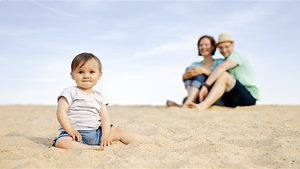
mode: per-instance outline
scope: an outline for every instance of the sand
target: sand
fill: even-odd
[[[228,108],[214,107],[206,111],[199,112],[194,110],[175,108],[167,108],[160,106],[109,106],[111,120],[115,126],[121,127],[130,132],[142,135],[146,139],[127,145],[117,142],[107,148],[102,152],[91,150],[65,150],[51,147],[52,141],[58,134],[57,128],[58,124],[55,112],[55,106],[23,106],[13,105],[11,106],[0,106],[0,168],[117,168],[202,168],[271,168],[300,168],[300,106],[286,106],[264,105],[249,107]]]

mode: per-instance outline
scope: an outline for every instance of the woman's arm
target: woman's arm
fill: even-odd
[[[225,61],[218,65],[215,69],[209,76],[205,83],[206,84],[210,86],[216,81],[218,77],[226,71],[238,65],[237,64],[235,61],[231,60],[225,60]]]
[[[186,71],[183,75],[183,80],[186,80],[196,76],[199,75],[203,74],[209,76],[211,72],[207,69],[201,66],[195,66],[197,67],[192,67]]]

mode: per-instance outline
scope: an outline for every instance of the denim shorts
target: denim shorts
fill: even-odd
[[[100,127],[96,130],[79,130],[77,131],[81,134],[82,138],[82,142],[83,144],[92,145],[100,145],[101,135],[102,137],[102,128]],[[61,138],[64,137],[71,136],[65,131],[61,131],[61,132],[58,137],[54,139],[53,146],[55,146],[56,141]]]
[[[207,76],[203,75],[200,75],[196,76],[190,79],[186,80],[184,80],[185,89],[186,88],[190,86],[192,86],[200,89],[202,85],[203,83],[204,85],[204,83],[207,78]]]

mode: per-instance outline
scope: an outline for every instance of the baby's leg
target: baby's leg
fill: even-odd
[[[120,141],[125,144],[127,145],[128,144],[136,140],[138,140],[139,136],[138,135],[127,132],[124,130],[120,128],[116,128],[112,127],[111,129],[110,136],[111,140],[114,141]]]
[[[93,146],[84,144],[74,141],[73,141],[72,137],[66,136],[67,137],[62,137],[58,139],[55,143],[55,147],[65,149],[91,149],[101,151],[103,151],[104,148],[100,146]]]

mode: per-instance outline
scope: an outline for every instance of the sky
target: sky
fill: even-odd
[[[249,59],[256,75],[257,84],[260,88],[261,98],[257,104],[300,104],[300,80],[298,63],[300,63],[300,1],[135,1],[6,1],[0,0],[0,72],[2,73],[0,85],[0,104],[39,104],[56,105],[57,97],[65,87],[76,85],[70,76],[70,65],[73,58],[81,52],[90,52],[99,57],[103,65],[103,73],[102,78],[95,88],[101,92],[110,104],[131,105],[164,105],[167,99],[180,102],[186,94],[181,78],[185,68],[195,61],[201,61],[201,57],[197,55],[197,42],[200,36],[207,34],[217,38],[220,33],[227,32],[231,34],[235,41],[235,49]],[[214,58],[223,58],[217,51]]]

